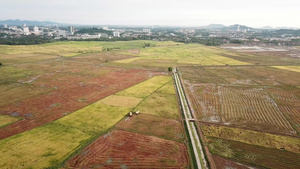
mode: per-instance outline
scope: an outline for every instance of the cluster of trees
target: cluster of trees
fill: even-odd
[[[93,35],[97,34],[102,33],[109,35],[112,35],[112,31],[108,31],[103,29],[93,28],[83,28],[79,30],[74,34],[88,34]]]
[[[49,43],[54,41],[54,39],[46,37],[41,36],[29,35],[27,36],[23,36],[19,38],[13,38],[9,37],[5,38],[0,38],[0,44],[11,45],[31,45],[38,44]]]

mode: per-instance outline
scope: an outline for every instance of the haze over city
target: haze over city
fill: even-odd
[[[44,1],[30,0],[25,1],[19,0],[13,0],[7,1],[1,0],[0,13],[0,20],[12,19],[50,21],[73,24],[112,25],[159,25],[182,26],[202,26],[214,23],[222,24],[226,25],[239,24],[247,25],[253,27],[261,27],[265,26],[280,27],[284,26],[289,27],[300,27],[300,23],[296,21],[300,15],[300,2],[295,0],[278,1],[280,0],[268,1],[254,0],[250,1],[230,0],[213,0],[209,1],[197,0],[154,0],[150,1],[130,0],[112,0],[108,1],[100,0],[88,0],[84,1],[74,0],[66,0],[62,1],[56,0],[42,0]]]

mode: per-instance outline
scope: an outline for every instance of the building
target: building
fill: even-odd
[[[70,35],[74,35],[74,26],[69,26],[68,31],[69,36]]]
[[[3,28],[8,28],[7,24],[2,25],[5,27]]]
[[[101,29],[105,30],[109,30],[109,28],[108,27],[104,27]]]
[[[143,32],[146,33],[151,33],[151,29],[143,29]]]
[[[29,35],[30,34],[29,29],[28,27],[23,27],[23,34],[25,35]]]
[[[120,32],[113,32],[113,36],[116,37],[120,37]]]
[[[58,36],[61,37],[66,37],[67,35],[66,31],[64,30],[58,30]]]

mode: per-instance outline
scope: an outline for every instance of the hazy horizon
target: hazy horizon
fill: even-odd
[[[25,1],[17,0],[1,1],[0,12],[0,20],[14,19],[27,20],[48,21],[71,24],[92,25],[151,25],[174,26],[205,26],[211,24],[217,24],[230,25],[237,24],[246,25],[252,27],[262,27],[266,26],[277,27],[295,27],[300,28],[300,23],[296,21],[300,15],[300,2],[295,0],[278,1],[264,2],[258,0],[246,1],[242,2],[237,0],[230,0],[226,1],[216,0],[207,1],[195,0],[179,0],[175,1],[167,0],[154,0],[150,1],[130,0],[113,0],[109,1],[97,0],[88,0],[81,2],[78,0],[66,0],[62,1],[56,0],[43,0],[45,1],[29,0]]]

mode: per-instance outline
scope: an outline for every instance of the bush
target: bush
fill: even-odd
[[[2,63],[0,61],[0,66],[2,66]]]

